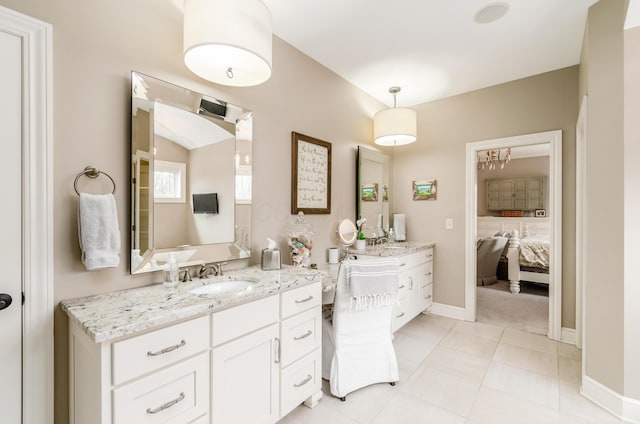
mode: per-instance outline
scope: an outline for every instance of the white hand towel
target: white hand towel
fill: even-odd
[[[95,270],[105,268],[115,267],[119,266],[120,238],[120,233],[118,224],[115,198],[112,194],[96,195],[84,193],[80,193],[78,216],[79,241],[82,252],[81,259],[87,270]]]
[[[394,214],[394,224],[393,224],[396,235],[396,241],[405,241],[406,239],[405,216],[405,214]]]

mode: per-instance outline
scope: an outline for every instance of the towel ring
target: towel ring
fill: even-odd
[[[80,194],[77,188],[77,183],[79,179],[83,175],[93,179],[97,178],[101,174],[102,174],[109,178],[113,186],[112,194],[114,194],[116,189],[116,185],[112,177],[108,174],[96,168],[91,166],[87,166],[86,168],[75,177],[74,184],[74,190],[79,196]]]

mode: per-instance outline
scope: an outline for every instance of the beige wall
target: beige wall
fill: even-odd
[[[624,97],[623,76],[623,37],[622,28],[624,17],[623,1],[615,0],[602,0],[590,8],[588,19],[588,42],[586,46],[588,61],[588,73],[587,84],[588,100],[587,185],[588,189],[587,208],[586,307],[587,311],[585,357],[587,375],[619,393],[623,393],[624,379],[624,322],[623,318],[624,280],[623,266],[624,222],[624,166],[623,101]]]
[[[332,214],[310,216],[316,236],[312,258],[315,262],[324,261],[326,247],[333,244],[338,219],[355,216],[355,147],[372,139],[372,115],[384,106],[280,40],[274,37],[273,76],[266,84],[251,88],[230,88],[209,84],[191,74],[182,63],[182,13],[171,0],[0,0],[2,5],[53,24],[54,120],[54,266],[55,302],[63,299],[144,285],[162,279],[158,274],[130,276],[128,272],[128,198],[130,119],[130,70],[136,70],[254,110],[254,164],[253,231],[254,263],[268,236],[279,240],[284,250],[283,230],[292,219],[290,212],[290,157],[291,131],[301,132],[333,143],[333,169]],[[116,198],[122,235],[121,264],[117,269],[86,272],[80,261],[76,223],[77,196],[73,190],[73,178],[87,165],[93,165],[109,173],[117,184]],[[67,318],[57,309],[55,316],[55,423],[68,423]]]
[[[640,122],[637,118],[640,114],[640,26],[624,32],[624,123],[625,189],[624,193],[625,199],[625,253],[624,322],[624,338],[625,374],[624,391],[625,396],[640,400],[640,338],[638,334],[637,326],[640,321],[640,309],[637,302],[640,297],[640,283],[638,285],[637,260],[640,256],[640,222],[637,215],[640,210],[640,168],[638,164],[640,160]]]
[[[494,170],[484,169],[478,169],[477,174],[477,208],[478,216],[500,216],[500,211],[487,211],[486,184],[487,179],[503,178],[526,177],[543,176],[547,178],[546,184],[548,185],[549,169],[549,156],[535,157],[529,158],[513,159],[502,169],[498,168]],[[544,187],[544,204],[549,205],[548,187]],[[533,211],[525,211],[525,214],[529,212],[533,215]],[[546,205],[544,209],[549,209]]]
[[[407,213],[407,237],[412,240],[430,240],[436,243],[434,298],[436,302],[464,308],[465,289],[464,268],[459,263],[464,258],[465,178],[465,149],[468,142],[561,129],[563,133],[563,275],[562,326],[571,328],[575,327],[575,231],[574,227],[575,205],[575,127],[577,117],[578,67],[567,68],[425,104],[416,107],[418,114],[418,142],[394,149],[393,202],[394,211]],[[412,201],[411,180],[433,179],[438,181],[438,196],[436,201]],[[445,218],[454,218],[454,230],[445,230]]]

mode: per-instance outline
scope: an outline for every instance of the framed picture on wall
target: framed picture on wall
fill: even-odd
[[[535,217],[546,217],[546,209],[536,209],[535,212]]]
[[[374,202],[378,200],[378,183],[372,184],[365,184],[361,185],[361,192],[360,197],[362,201],[372,201]]]
[[[291,213],[296,214],[301,211],[307,214],[331,214],[331,143],[298,133],[292,131],[292,162],[291,203]]]
[[[427,180],[413,181],[413,200],[436,200],[437,196],[437,182],[434,178],[433,180]]]

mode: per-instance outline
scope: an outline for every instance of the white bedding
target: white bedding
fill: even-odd
[[[520,240],[520,265],[523,266],[543,269],[548,270],[549,266],[550,239],[548,235],[532,235]]]

